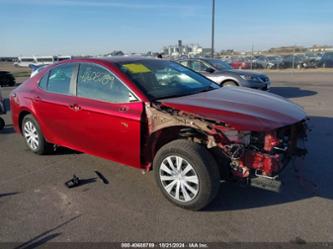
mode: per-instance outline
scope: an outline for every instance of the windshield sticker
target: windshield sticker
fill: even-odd
[[[95,83],[99,83],[102,85],[112,84],[115,79],[115,77],[109,74],[104,73],[100,72],[84,72],[84,74],[79,76],[79,78],[80,82],[85,83],[91,83],[91,82]]]
[[[124,64],[123,66],[127,69],[132,73],[134,74],[143,73],[148,73],[152,71],[144,65],[142,64]]]

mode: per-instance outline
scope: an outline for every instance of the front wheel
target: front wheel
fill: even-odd
[[[202,146],[189,140],[175,140],[163,146],[155,156],[153,165],[157,184],[166,198],[174,204],[183,208],[194,210],[200,210],[209,204],[214,198],[218,192],[220,183],[220,177],[218,168],[216,162],[210,153]]]
[[[33,152],[40,155],[47,154],[51,149],[51,144],[47,143],[36,120],[35,119],[32,115],[28,115],[24,117],[22,124],[22,133],[25,139],[25,141],[29,149]]]

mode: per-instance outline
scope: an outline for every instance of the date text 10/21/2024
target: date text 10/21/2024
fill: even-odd
[[[128,243],[124,242],[126,243],[121,243],[121,248],[208,248],[208,244],[207,243],[191,242],[186,243],[176,242],[169,243],[167,242],[161,242],[157,243],[151,242],[140,242]]]

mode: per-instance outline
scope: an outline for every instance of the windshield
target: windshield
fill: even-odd
[[[208,62],[208,63],[212,65],[219,70],[232,70],[232,67],[227,63],[221,60],[214,59],[205,60]]]
[[[219,88],[218,85],[199,74],[177,63],[160,60],[137,60],[139,61],[122,62],[117,64],[118,66],[151,100],[188,95]]]

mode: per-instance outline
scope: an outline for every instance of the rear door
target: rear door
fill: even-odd
[[[73,112],[71,108],[71,104],[76,99],[73,95],[74,80],[75,74],[74,75],[75,68],[79,65],[70,63],[68,64],[60,65],[50,70],[39,82],[39,87],[35,92],[32,100],[34,106],[37,119],[47,139],[56,144],[69,147],[73,147],[73,140],[71,135],[74,128],[75,117],[73,116]]]
[[[136,167],[140,167],[140,151],[141,117],[143,110],[143,104],[131,91],[126,85],[122,82],[109,70],[99,65],[91,63],[81,63],[79,67],[76,83],[76,99],[72,104],[74,108],[73,113],[76,123],[76,128],[74,134],[76,147],[85,152],[106,158]]]

